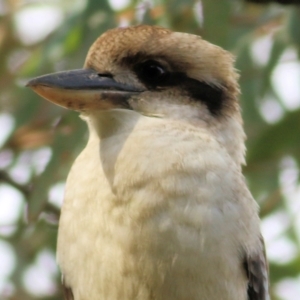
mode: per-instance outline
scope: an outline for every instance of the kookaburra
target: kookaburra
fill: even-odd
[[[89,50],[83,69],[73,70],[42,76],[32,80],[27,84],[39,95],[59,105],[80,112],[90,131],[88,144],[74,163],[68,176],[59,226],[57,258],[62,273],[66,299],[88,300],[269,300],[267,266],[260,229],[257,205],[246,185],[240,168],[244,162],[245,140],[238,99],[239,89],[232,55],[222,49],[203,40],[199,36],[176,32],[160,27],[143,25],[110,30],[99,37]]]

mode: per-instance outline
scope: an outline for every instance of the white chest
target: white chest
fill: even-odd
[[[58,260],[67,283],[71,286],[76,300],[117,299],[131,300],[135,299],[146,300],[216,300],[246,300],[246,279],[239,262],[239,231],[248,225],[242,222],[243,202],[238,203],[238,191],[231,182],[236,179],[236,170],[228,165],[231,161],[225,150],[219,148],[216,142],[204,134],[197,135],[188,127],[182,132],[177,128],[163,124],[146,124],[137,125],[129,135],[104,139],[100,145],[97,139],[92,138],[87,147],[76,161],[68,178],[65,200],[60,223],[58,246]],[[224,280],[216,281],[221,276]],[[240,290],[236,288],[237,282]]]

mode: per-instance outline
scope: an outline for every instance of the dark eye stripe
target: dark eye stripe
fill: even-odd
[[[190,96],[193,99],[200,101],[205,104],[212,115],[217,115],[221,112],[224,102],[224,91],[221,89],[203,82],[193,79],[183,75],[182,77],[181,88],[185,90]]]
[[[184,91],[195,101],[200,101],[205,104],[212,115],[218,115],[221,111],[223,106],[224,100],[224,93],[222,89],[215,87],[203,82],[190,78],[183,73],[175,72],[169,72],[167,76],[165,76],[159,80],[159,78],[156,82],[153,80],[148,80],[144,76],[140,76],[137,74],[138,77],[145,86],[150,90],[156,90],[163,89],[171,87],[176,87]]]
[[[195,101],[199,101],[205,104],[211,114],[216,116],[220,114],[226,100],[225,93],[223,89],[208,84],[188,77],[184,72],[173,71],[168,71],[163,69],[166,73],[156,79],[150,78],[141,73],[142,65],[148,62],[161,66],[159,62],[157,62],[153,56],[148,56],[144,53],[138,53],[134,55],[129,55],[123,58],[121,63],[126,65],[133,70],[141,82],[150,90],[162,90],[166,88],[174,87],[179,89],[186,93]],[[160,57],[160,59],[166,61],[174,71],[181,68],[176,67],[176,63],[169,61],[165,56],[164,58]]]

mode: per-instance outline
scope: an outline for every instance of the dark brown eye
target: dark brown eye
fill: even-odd
[[[99,73],[97,74],[100,78],[101,77],[113,78],[113,75],[108,73]]]
[[[163,85],[168,77],[168,71],[162,66],[157,62],[153,60],[149,60],[147,61],[139,64],[135,69],[136,72],[139,79],[147,85],[154,87],[158,86]]]

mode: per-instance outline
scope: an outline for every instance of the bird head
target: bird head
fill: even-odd
[[[142,25],[110,30],[100,36],[90,48],[83,69],[65,71],[38,77],[29,81],[27,85],[43,97],[61,106],[81,112],[88,116],[113,110],[121,110],[131,111],[147,117],[170,119],[188,123],[208,130],[227,150],[237,164],[244,163],[244,134],[238,101],[239,87],[237,82],[238,76],[233,65],[234,60],[232,55],[219,47],[209,43],[198,36],[185,33],[173,32],[167,29],[155,26]]]

